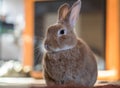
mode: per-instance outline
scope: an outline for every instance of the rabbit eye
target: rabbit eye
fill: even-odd
[[[60,34],[64,34],[65,32],[66,31],[62,30],[61,29]]]
[[[66,34],[66,30],[64,29],[62,29],[58,31],[58,36],[65,35]]]

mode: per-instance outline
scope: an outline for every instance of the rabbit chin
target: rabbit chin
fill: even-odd
[[[75,46],[65,46],[62,48],[57,48],[54,50],[55,52],[62,51],[70,49],[71,49]]]

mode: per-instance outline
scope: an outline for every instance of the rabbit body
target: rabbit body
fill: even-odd
[[[78,18],[81,5],[81,1],[79,0],[73,4],[72,9],[71,7],[70,9],[68,4],[65,4],[60,7],[58,12],[59,12],[58,22],[55,24],[49,27],[47,31],[44,46],[47,51],[43,60],[43,71],[45,80],[47,85],[60,85],[65,84],[89,86],[93,86],[97,78],[97,65],[95,59],[95,57],[93,53],[84,41],[78,38],[75,33],[74,30],[75,23]]]
[[[79,40],[78,41],[78,45],[77,43],[76,47],[72,48],[72,49],[59,52],[46,54],[44,61],[44,73],[46,81],[48,85],[65,84],[70,84],[75,85],[73,84],[80,85],[89,86],[93,86],[96,80],[97,76],[97,66],[94,55],[93,54],[89,48],[86,44]]]

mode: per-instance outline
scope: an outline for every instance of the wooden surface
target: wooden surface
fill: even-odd
[[[41,87],[30,87],[33,88],[120,88],[120,86],[118,85],[105,85],[92,87],[79,86],[70,86],[72,85],[68,86],[64,85],[66,86],[53,86]]]
[[[34,88],[45,87],[46,85],[45,86],[45,81],[42,79],[27,78],[26,78],[0,78],[0,88],[29,88],[33,87]],[[100,81],[97,81],[95,85],[96,86],[101,86],[109,84],[120,85],[120,82],[119,81],[115,82]]]

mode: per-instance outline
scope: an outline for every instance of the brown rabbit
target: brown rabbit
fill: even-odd
[[[46,51],[47,51],[43,60],[43,63],[44,77],[47,85],[78,85],[89,86],[93,86],[96,81],[97,77],[97,65],[95,59],[95,57],[93,53],[90,49],[86,44],[86,43],[77,37],[74,31],[74,27],[77,20],[78,19],[81,6],[81,1],[79,0],[76,2],[75,2],[71,8],[68,7],[70,6],[66,3],[61,6],[58,11],[58,22],[55,24],[49,27],[46,34],[47,34],[45,40],[44,44]]]

